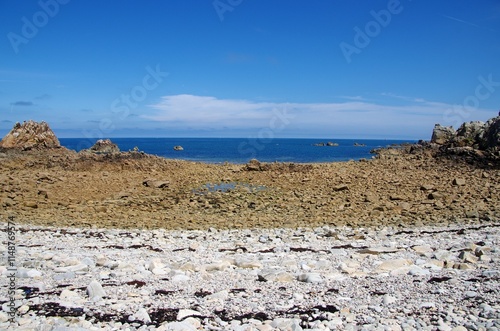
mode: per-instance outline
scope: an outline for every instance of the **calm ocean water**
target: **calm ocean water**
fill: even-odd
[[[118,145],[121,151],[128,151],[137,146],[141,151],[167,158],[188,160],[212,163],[228,162],[235,163],[245,163],[254,158],[266,162],[288,162],[307,163],[355,160],[363,158],[371,158],[370,150],[395,144],[399,144],[407,142],[416,142],[409,140],[367,140],[359,139],[355,140],[347,139],[326,140],[316,139],[289,139],[255,140],[243,138],[113,138],[112,141]],[[78,151],[92,146],[97,139],[73,138],[60,138],[60,142],[64,147]],[[340,146],[333,147],[325,146],[321,148],[312,144],[329,141],[336,142]],[[172,148],[177,145],[183,146],[184,151],[176,151]],[[364,146],[354,146],[355,143],[366,145]]]

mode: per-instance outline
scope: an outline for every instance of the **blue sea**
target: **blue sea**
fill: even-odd
[[[409,140],[375,140],[353,139],[278,139],[256,140],[244,138],[112,138],[113,142],[118,145],[121,151],[128,151],[136,147],[146,153],[172,159],[178,159],[211,163],[221,163],[225,162],[238,163],[245,163],[254,158],[264,162],[284,162],[307,163],[330,162],[357,160],[364,158],[368,159],[372,157],[370,150],[377,148],[385,147],[395,144],[416,142]],[[98,139],[74,138],[60,138],[60,144],[67,148],[78,151],[92,146]],[[340,145],[335,147],[326,146],[320,147],[313,144],[330,141]],[[176,151],[172,148],[178,145],[182,146],[184,151]],[[354,146],[355,143],[361,144],[365,146]]]

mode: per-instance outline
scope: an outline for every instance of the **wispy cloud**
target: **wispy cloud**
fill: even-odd
[[[36,100],[46,100],[51,98],[51,96],[50,95],[45,93],[45,94],[40,95],[34,98]]]
[[[288,136],[304,133],[325,134],[347,133],[358,134],[379,133],[390,132],[398,135],[425,133],[424,139],[435,123],[448,124],[443,116],[446,111],[453,108],[453,105],[439,102],[429,102],[419,98],[410,98],[400,105],[359,101],[351,101],[335,103],[291,103],[257,102],[246,100],[220,99],[209,96],[184,95],[163,96],[161,101],[149,106],[154,112],[140,117],[156,122],[162,122],[165,127],[204,129],[208,128],[255,129],[268,127],[277,112],[287,113],[292,119],[283,132]],[[476,114],[486,117],[489,110],[477,109]]]
[[[490,31],[497,32],[498,32],[497,30],[482,26],[479,25],[468,21],[451,16],[445,15],[441,15],[444,17],[451,20],[465,24],[471,26],[482,29],[486,29]]]
[[[416,97],[407,96],[399,95],[394,93],[388,92],[384,92],[379,95],[386,97],[402,100],[409,102],[423,103],[427,102],[425,99]]]
[[[30,101],[17,101],[10,104],[13,106],[34,106],[34,103]]]
[[[358,95],[359,96],[338,96],[338,98],[349,100],[358,101],[366,100],[363,97]]]
[[[226,61],[232,64],[250,63],[254,61],[255,59],[252,55],[248,54],[240,53],[236,53],[232,52],[228,54],[226,58]]]

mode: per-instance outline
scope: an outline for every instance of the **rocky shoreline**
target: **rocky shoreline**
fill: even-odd
[[[496,330],[500,329],[499,275],[500,179],[498,145],[485,148],[476,139],[496,137],[497,120],[454,134],[447,130],[446,139],[436,134],[431,142],[378,150],[376,159],[322,164],[264,163],[254,160],[245,165],[229,164],[218,165],[165,159],[136,151],[120,152],[110,140],[99,141],[94,148],[78,153],[59,147],[56,136],[30,122],[15,127],[4,142],[26,144],[17,148],[0,149],[0,218],[2,235],[7,233],[7,219],[14,219],[17,271],[15,296],[1,293],[0,329],[25,330],[307,330]],[[2,238],[1,287],[6,290],[9,285],[7,235]],[[14,297],[17,309],[16,322],[9,324],[7,303]]]

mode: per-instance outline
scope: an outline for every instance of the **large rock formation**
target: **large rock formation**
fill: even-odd
[[[456,131],[451,127],[444,127],[438,124],[435,125],[430,142],[424,141],[420,141],[416,144],[405,146],[398,148],[384,148],[370,151],[376,154],[378,158],[387,158],[398,157],[402,154],[420,154],[419,157],[438,157],[443,156],[447,158],[460,159],[467,161],[469,163],[476,163],[486,167],[500,167],[500,115],[485,122],[475,121],[463,123]]]
[[[452,126],[448,127],[444,127],[439,124],[435,124],[432,135],[431,139],[431,143],[435,143],[441,145],[445,144],[446,143],[455,136],[455,131]]]
[[[119,147],[115,144],[109,139],[100,139],[89,149],[85,151],[97,154],[106,154],[119,153],[120,151]]]
[[[25,150],[35,149],[56,148],[61,147],[60,142],[47,123],[43,121],[39,123],[31,120],[21,123],[16,123],[13,128],[0,142],[0,148],[18,149]]]
[[[485,128],[481,137],[480,146],[482,149],[493,148],[500,148],[500,116],[488,120],[485,124]]]

